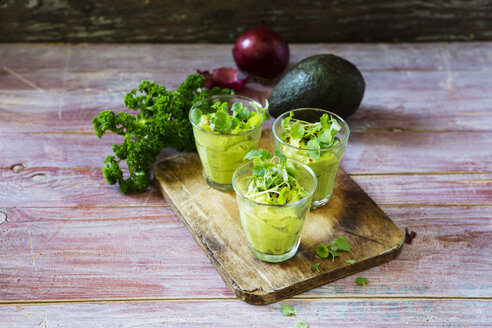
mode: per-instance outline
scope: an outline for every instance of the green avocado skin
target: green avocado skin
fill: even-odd
[[[361,73],[354,64],[340,57],[330,54],[321,54],[306,58],[300,62],[294,67],[281,79],[272,92],[269,98],[270,107],[269,112],[273,117],[277,117],[286,112],[298,108],[318,108],[328,110],[345,118],[354,113],[361,103],[365,89],[365,82]]]

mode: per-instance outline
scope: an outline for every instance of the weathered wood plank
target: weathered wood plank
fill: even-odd
[[[137,86],[142,79],[153,79],[173,89],[189,74],[198,69],[207,69],[220,66],[234,66],[230,53],[230,45],[114,45],[65,46],[45,45],[0,45],[3,67],[0,68],[0,133],[33,132],[92,131],[91,119],[102,109],[121,110],[124,93]],[[408,45],[297,45],[293,46],[293,63],[309,55],[322,52],[335,52],[356,63],[362,70],[367,82],[367,91],[360,110],[348,121],[351,127],[359,132],[374,129],[439,130],[490,130],[491,94],[492,83],[485,72],[492,70],[492,45],[488,43],[475,43],[465,48],[456,44],[434,45],[424,44]],[[242,93],[260,100],[268,96],[273,86],[263,86],[257,83],[251,83]]]
[[[2,65],[16,72],[20,72],[55,69],[65,72],[94,73],[100,72],[101,76],[109,71],[116,70],[122,73],[127,72],[151,70],[165,70],[169,72],[185,72],[194,68],[207,69],[223,66],[235,66],[231,53],[233,43],[225,44],[89,44],[48,44],[44,43],[34,44],[0,43],[0,52]],[[334,43],[290,44],[290,63],[293,64],[309,56],[321,53],[333,53],[348,59],[365,71],[489,71],[492,63],[492,44],[488,42],[467,42],[466,44],[460,43],[404,43],[388,44],[382,43],[360,44]]]
[[[286,303],[298,310],[300,319],[313,327],[333,326],[350,328],[355,327],[489,327],[492,317],[489,301],[479,300],[451,300],[375,299],[350,299],[306,301],[295,300],[264,306],[253,306],[237,301],[222,300],[206,301],[201,300],[187,301],[104,303],[104,302],[52,304],[28,304],[0,306],[0,314],[7,327],[51,327],[110,327],[225,327],[293,327],[296,323],[296,317],[284,317],[281,312],[281,306]]]
[[[0,206],[5,207],[103,207],[122,206],[126,207],[141,206],[168,206],[157,190],[151,186],[147,191],[140,193],[132,193],[124,196],[119,190],[119,186],[110,186],[105,180],[100,169],[65,169],[49,167],[29,168],[24,168],[20,165],[14,165],[11,169],[0,169]]]
[[[478,72],[366,72],[365,76],[367,88],[361,107],[348,121],[351,128],[360,131],[375,129],[395,129],[444,131],[469,130],[490,130],[490,124],[492,95],[488,92],[492,87],[492,83],[485,73]],[[124,73],[108,71],[106,76],[95,73],[72,73],[64,88],[60,71],[46,72],[39,71],[23,73],[24,78],[44,88],[40,80],[58,80],[59,85],[40,90],[33,89],[15,76],[4,76],[0,81],[5,84],[0,92],[0,133],[17,133],[25,131],[40,132],[84,131],[88,133],[92,131],[92,118],[101,110],[108,109],[119,111],[124,110],[123,101],[124,94],[138,85],[142,79],[153,79],[172,89],[194,70],[181,73],[147,72]],[[263,101],[269,94],[273,86],[265,86],[252,82],[239,93]]]
[[[139,207],[135,208],[77,208],[73,209],[51,208],[20,208],[8,209],[9,221],[0,225],[0,257],[2,261],[0,268],[0,300],[26,300],[133,298],[210,298],[234,297],[188,232],[169,208]],[[399,207],[383,206],[383,210],[403,229],[407,227],[418,234],[412,245],[405,245],[399,257],[390,263],[360,273],[371,282],[364,289],[355,285],[353,276],[342,279],[301,294],[301,298],[371,297],[490,297],[492,285],[487,275],[492,266],[490,257],[492,234],[490,223],[492,207]]]
[[[37,1],[19,1],[5,2],[0,11],[2,15],[0,41],[11,41],[126,42],[233,42],[242,31],[254,27],[261,19],[265,19],[289,42],[352,42],[382,41],[399,42],[405,41],[486,40],[492,39],[490,18],[492,7],[489,1],[483,0],[470,2],[462,1],[404,1],[396,3],[381,1],[354,0],[349,2],[325,1],[313,3],[307,0],[286,1],[278,0],[261,3],[235,0],[205,3],[197,0],[183,2],[177,1],[148,1],[143,3],[135,0],[122,2],[114,1],[107,3],[63,0],[53,1]]]
[[[394,173],[407,172],[420,173],[442,171],[490,172],[490,161],[492,157],[492,131],[453,131],[436,133],[428,132],[413,133],[408,131],[398,132],[385,132],[361,133],[356,131],[351,134],[346,152],[341,165],[349,173]],[[90,134],[23,134],[6,134],[0,136],[2,142],[0,146],[0,168],[8,168],[20,163],[29,168],[42,167],[77,168],[96,168],[101,167],[106,156],[112,153],[112,144],[121,142],[122,137],[111,134],[99,139],[95,136]],[[163,158],[176,153],[170,149],[164,149],[159,158]],[[271,133],[270,130],[264,130],[264,134]]]
[[[16,165],[11,169],[0,169],[0,207],[109,207],[164,206],[168,205],[153,186],[143,193],[133,193],[127,196],[120,193],[118,186],[110,186],[106,182],[99,168],[88,169],[43,167],[25,168]],[[464,205],[479,205],[492,204],[492,174],[466,174],[386,175],[352,175],[353,179],[380,205],[390,204],[425,205],[447,205],[451,204]]]

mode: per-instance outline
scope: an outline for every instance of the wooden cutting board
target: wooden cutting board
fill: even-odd
[[[309,213],[302,232],[300,246],[296,255],[285,262],[274,264],[258,260],[248,251],[246,239],[240,224],[239,213],[234,192],[220,192],[208,186],[202,174],[202,167],[197,153],[186,153],[168,158],[157,165],[155,172],[156,180],[163,195],[227,284],[239,299],[251,304],[269,304],[343,277],[356,273],[392,260],[400,253],[404,239],[404,234],[376,204],[343,170],[339,169],[333,194],[328,204]],[[315,249],[321,243],[328,244],[337,236],[345,236],[352,247],[350,252],[341,252],[334,262],[329,259],[322,259],[317,256]],[[273,146],[271,130],[264,130],[259,147],[272,150]],[[319,261],[319,272],[313,272],[311,266]],[[356,259],[356,264],[347,264],[346,259]]]

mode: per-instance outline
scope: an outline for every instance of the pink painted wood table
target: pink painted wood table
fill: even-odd
[[[100,168],[117,137],[111,134],[100,140],[93,134],[91,119],[102,109],[123,110],[123,95],[144,79],[152,79],[172,89],[194,70],[234,65],[230,45],[117,45],[0,44],[0,211],[0,250],[0,327],[294,327],[296,318],[281,316],[280,307],[288,303],[298,310],[300,318],[312,327],[484,327],[492,325],[492,43],[441,43],[433,44],[340,44],[291,45],[291,63],[317,53],[335,53],[355,63],[366,78],[366,93],[360,109],[348,119],[352,132],[347,151],[341,165],[351,176],[401,228],[418,232],[412,245],[405,245],[398,259],[362,273],[370,282],[366,287],[357,286],[353,275],[269,306],[251,306],[236,299],[154,186],[143,193],[125,196],[104,181]],[[273,87],[251,82],[242,93],[262,101]],[[164,149],[160,159],[175,153]]]

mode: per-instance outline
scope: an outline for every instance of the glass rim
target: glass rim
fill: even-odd
[[[193,127],[194,127],[205,133],[216,136],[223,137],[230,137],[241,136],[246,135],[252,132],[258,130],[256,129],[261,128],[264,122],[264,116],[260,123],[254,128],[250,130],[237,134],[222,134],[208,131],[196,125],[191,118],[191,113],[193,108],[197,105],[209,100],[216,98],[238,98],[252,102],[256,103],[258,106],[263,107],[259,102],[251,98],[239,95],[223,94],[225,95],[216,95],[208,97],[197,102],[193,104],[189,111],[188,118]]]
[[[312,197],[317,188],[318,181],[316,175],[312,169],[307,165],[297,160],[287,159],[288,161],[293,162],[301,166],[310,174],[313,180],[313,187],[311,191],[303,198],[292,203],[287,203],[282,205],[276,204],[268,204],[262,203],[252,200],[248,198],[239,191],[236,187],[235,181],[237,180],[237,174],[240,169],[249,164],[253,162],[253,160],[249,160],[237,167],[232,177],[232,185],[234,190],[237,195],[239,195],[250,203],[260,206],[272,207],[276,208],[293,206],[297,205],[302,202],[307,198]]]
[[[286,112],[281,115],[274,120],[272,127],[272,131],[275,139],[282,144],[297,150],[314,151],[322,151],[340,148],[343,145],[347,144],[350,133],[350,129],[346,121],[336,114],[327,110],[322,109],[318,108],[311,108],[307,107],[305,108],[297,108]],[[305,148],[296,147],[283,141],[277,134],[276,129],[277,121],[280,121],[291,112],[300,111],[304,110],[310,110],[323,112],[333,116],[338,119],[347,130],[347,135],[341,140],[339,144],[331,147],[315,149]]]

